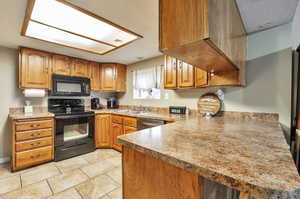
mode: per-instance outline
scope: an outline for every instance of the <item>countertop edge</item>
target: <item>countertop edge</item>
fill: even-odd
[[[123,146],[137,151],[151,156],[159,159],[174,166],[178,167],[182,169],[190,172],[199,174],[200,176],[212,181],[222,184],[231,188],[236,189],[243,192],[249,192],[257,197],[261,199],[299,199],[296,197],[300,196],[300,189],[286,190],[276,190],[263,187],[243,182],[235,179],[229,176],[227,176],[221,173],[217,173],[204,168],[201,168],[185,161],[168,155],[139,145],[135,143],[129,142],[131,141],[125,139],[126,135],[122,135],[117,138],[118,142],[123,145]],[[137,133],[139,132],[134,132]]]

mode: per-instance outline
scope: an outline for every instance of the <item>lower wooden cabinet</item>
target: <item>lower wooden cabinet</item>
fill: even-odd
[[[111,130],[111,115],[107,114],[102,114],[104,115],[96,115],[95,120],[95,143],[97,148],[107,148],[111,147],[111,135],[112,137]]]
[[[22,169],[50,161],[54,159],[54,144],[53,123],[53,118],[41,118],[37,119],[15,120],[12,120],[12,156],[11,167],[12,171]]]
[[[132,133],[138,131],[138,129],[134,127],[124,126],[124,134]]]
[[[123,125],[121,124],[112,123],[112,148],[113,148],[117,150],[122,151],[122,145],[117,142],[117,137],[123,134]]]

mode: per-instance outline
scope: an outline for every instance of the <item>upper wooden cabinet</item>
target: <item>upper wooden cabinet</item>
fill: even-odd
[[[115,90],[116,86],[116,80],[115,82],[116,74],[116,69],[115,64],[102,64],[101,71],[101,90],[106,91],[110,91]]]
[[[83,77],[91,79],[91,89],[94,91],[121,92],[126,92],[126,65],[118,64],[117,63],[103,64],[98,63],[56,54],[44,52],[37,50],[21,47],[19,53],[19,88],[46,89],[51,90],[51,78],[52,74]]]
[[[104,91],[124,92],[126,91],[126,66],[121,64],[117,64],[111,63],[113,64],[102,64],[101,69],[101,90]]]
[[[109,114],[105,114],[103,115],[96,115],[95,120],[95,134],[96,146],[97,148],[106,147],[110,147],[111,145],[112,138],[111,131],[111,117]]]
[[[64,75],[70,75],[71,73],[71,59],[69,57],[60,55],[53,55],[52,58],[52,72],[53,74]]]
[[[194,87],[194,68],[193,66],[182,61],[179,60],[177,61],[178,65],[177,75],[178,87],[181,88],[190,88]]]
[[[40,89],[50,89],[50,65],[51,57],[49,54],[34,50],[25,48],[21,48],[20,50],[19,59],[19,87],[23,89],[27,88]]]
[[[101,64],[95,62],[91,62],[90,64],[90,68],[91,74],[90,72],[91,85],[91,89],[94,91],[101,91]]]
[[[164,88],[168,89],[177,88],[177,59],[169,56],[165,56],[164,74]]]
[[[208,85],[208,73],[202,69],[201,69],[197,67],[194,68],[195,72],[195,87],[203,87]]]
[[[116,67],[116,91],[119,92],[126,92],[126,66],[121,64],[117,64]]]
[[[178,60],[169,56],[165,57],[164,83],[164,88],[167,89],[191,88],[195,88],[211,86],[233,86],[240,85],[240,72],[236,70],[233,70],[221,72],[222,71],[216,72],[207,72],[199,67],[195,67],[180,60]]]
[[[237,70],[243,70],[245,65],[246,51],[246,33],[235,0],[160,0],[160,50],[166,54],[193,65],[201,68],[209,72],[213,72]]]
[[[88,77],[89,77],[90,73],[89,62],[84,60],[78,59],[74,58],[76,59],[73,59],[72,67],[71,72],[71,76]]]

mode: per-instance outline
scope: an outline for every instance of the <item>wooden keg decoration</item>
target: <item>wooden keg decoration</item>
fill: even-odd
[[[211,93],[208,93],[203,95],[199,98],[198,105],[198,109],[199,113],[205,116],[209,117],[217,115],[220,111],[221,109],[222,103],[219,97],[215,94]]]

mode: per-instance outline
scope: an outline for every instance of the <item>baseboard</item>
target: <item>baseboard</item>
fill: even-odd
[[[4,158],[0,158],[0,164],[6,163],[10,161],[10,157],[2,157]]]

